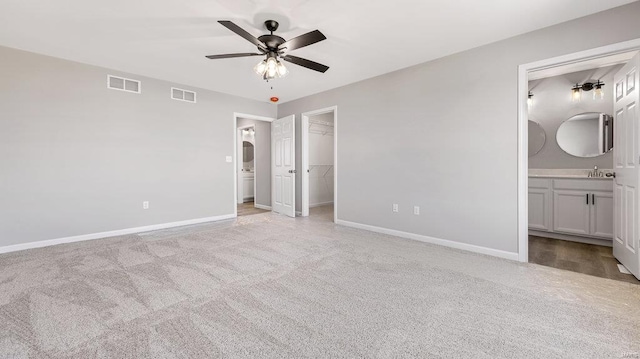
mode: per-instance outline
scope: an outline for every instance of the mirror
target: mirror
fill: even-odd
[[[243,162],[252,162],[254,158],[254,148],[253,144],[247,141],[243,141]]]
[[[593,112],[589,112],[576,115],[563,122],[558,129],[556,139],[559,146],[567,153],[574,156],[587,158],[600,156],[610,151],[613,147],[613,120],[611,116],[603,113]]]
[[[544,130],[539,123],[529,120],[528,123],[528,156],[531,157],[537,154],[543,147],[546,141],[546,134]]]

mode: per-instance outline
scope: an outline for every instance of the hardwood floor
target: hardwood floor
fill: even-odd
[[[238,204],[237,206],[238,216],[244,216],[257,214],[269,212],[268,210],[259,209],[254,207],[254,202],[244,202],[246,203]]]
[[[640,283],[633,275],[621,273],[616,265],[620,263],[613,256],[611,247],[600,246],[534,236],[529,236],[529,262],[557,268],[615,280],[638,284]]]

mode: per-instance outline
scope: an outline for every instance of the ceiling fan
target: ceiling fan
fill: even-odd
[[[259,36],[258,39],[237,25],[230,21],[217,21],[222,25],[257,46],[259,53],[242,53],[215,55],[205,56],[210,59],[218,59],[257,56],[265,56],[267,57],[253,68],[255,72],[266,80],[285,76],[288,72],[287,68],[278,60],[280,59],[313,70],[323,73],[327,71],[329,67],[319,63],[306,59],[290,55],[287,52],[313,44],[326,39],[326,38],[318,29],[294,38],[287,41],[281,37],[273,34],[277,30],[279,25],[277,21],[273,20],[266,20],[265,27],[272,33]]]

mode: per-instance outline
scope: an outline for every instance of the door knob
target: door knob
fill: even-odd
[[[607,177],[611,177],[616,178],[616,176],[615,172],[611,172],[613,173],[606,173],[605,176]]]
[[[295,171],[297,170],[289,170],[288,173],[292,173],[292,174],[297,172]]]

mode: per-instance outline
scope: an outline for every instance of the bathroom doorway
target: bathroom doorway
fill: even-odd
[[[336,158],[337,146],[337,106],[303,113],[301,120],[302,173],[301,180],[301,216],[327,216],[332,217],[334,221],[337,216],[337,192],[336,178],[337,174],[337,162]]]
[[[271,211],[271,123],[272,119],[258,116],[235,114],[235,141],[234,166],[235,188],[234,201],[237,216],[243,216],[263,213]]]
[[[619,211],[623,198],[617,195],[620,179],[615,179],[615,172],[621,170],[615,161],[623,153],[619,147],[615,152],[616,141],[626,149],[625,142],[638,140],[625,137],[620,104],[621,84],[629,79],[628,73],[637,78],[637,66],[626,65],[638,63],[639,42],[622,44],[520,66],[519,168],[519,260],[600,277],[640,284],[632,274],[639,258],[626,258],[620,251],[620,233],[625,231],[616,226],[625,215]]]

